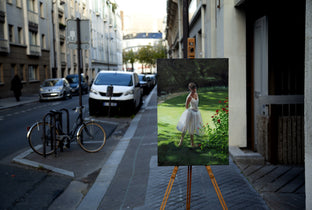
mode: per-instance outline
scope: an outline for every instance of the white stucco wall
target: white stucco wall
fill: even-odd
[[[311,180],[312,174],[312,114],[311,116],[312,110],[312,82],[311,84],[312,78],[312,0],[306,0],[306,24],[305,47],[306,45],[305,52],[305,108],[304,106],[305,112],[305,124],[304,122],[305,128],[305,181],[306,203],[306,209],[312,209],[312,178]]]
[[[219,9],[223,10],[223,34],[224,38],[223,42],[224,52],[224,57],[229,59],[229,144],[241,147],[247,147],[247,127],[246,94],[246,27],[245,14],[239,10],[235,9],[233,0],[224,0],[221,8]]]

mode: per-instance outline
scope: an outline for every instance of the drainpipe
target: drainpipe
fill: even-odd
[[[189,24],[188,9],[189,3],[188,5],[188,0],[183,0],[183,58],[187,58],[187,39],[189,35]]]

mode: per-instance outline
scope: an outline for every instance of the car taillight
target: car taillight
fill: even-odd
[[[30,129],[29,125],[28,127],[27,125],[27,131],[31,130]]]

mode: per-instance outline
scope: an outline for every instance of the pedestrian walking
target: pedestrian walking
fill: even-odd
[[[190,136],[191,144],[192,147],[195,147],[194,140],[194,134],[196,131],[196,134],[201,135],[201,133],[199,129],[202,125],[202,119],[200,111],[198,109],[199,98],[197,92],[197,88],[195,83],[191,82],[188,86],[190,92],[187,97],[185,107],[186,109],[182,114],[177,125],[177,130],[182,131],[181,138],[179,143],[179,147],[182,145],[184,138],[186,132],[188,132]]]
[[[23,87],[20,77],[16,74],[15,75],[12,80],[11,83],[11,89],[13,92],[16,99],[16,101],[20,101],[21,91],[21,90]]]

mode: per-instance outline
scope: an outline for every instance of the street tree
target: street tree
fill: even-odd
[[[137,57],[138,61],[142,64],[142,68],[144,71],[143,67],[145,66],[143,65],[151,67],[149,68],[155,67],[157,59],[166,58],[166,56],[167,52],[165,47],[161,42],[156,45],[152,47],[153,46],[149,45],[142,47],[139,49]]]
[[[134,70],[134,63],[136,62],[137,58],[137,53],[135,53],[132,49],[128,51],[124,50],[123,51],[123,63],[127,66],[128,63],[131,63],[131,68],[133,72]]]

